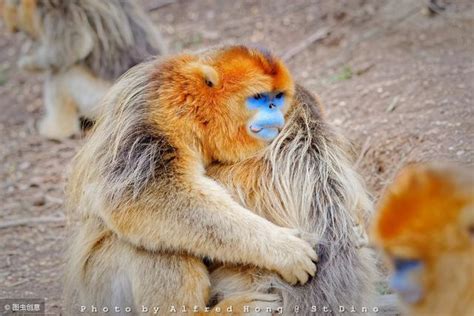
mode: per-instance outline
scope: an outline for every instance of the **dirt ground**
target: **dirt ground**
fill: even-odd
[[[288,63],[296,78],[313,92],[319,94],[326,108],[327,119],[355,144],[357,165],[375,198],[402,165],[412,161],[447,160],[473,165],[474,153],[474,105],[474,7],[469,0],[450,1],[441,13],[430,17],[422,12],[426,1],[356,0],[352,1],[308,0],[289,1],[281,0],[242,1],[228,0],[177,0],[156,10],[157,0],[141,1],[148,9],[154,8],[150,13],[174,52],[223,43],[244,43],[264,46],[288,58]],[[41,76],[22,73],[17,70],[16,62],[23,39],[19,34],[7,34],[4,25],[0,28],[0,297],[45,297],[48,312],[57,316],[61,309],[61,284],[64,242],[66,237],[63,190],[68,163],[84,140],[77,138],[59,143],[42,139],[35,130],[35,123],[43,112],[41,96]],[[303,49],[292,57],[290,49],[302,44]],[[321,38],[308,45],[308,40],[315,34]]]

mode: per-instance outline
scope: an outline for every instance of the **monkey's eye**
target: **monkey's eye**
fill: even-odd
[[[252,97],[252,98],[256,100],[259,100],[263,98],[263,95],[261,94],[257,94]]]
[[[421,265],[421,261],[420,260],[412,259],[398,258],[394,260],[395,269],[399,271],[402,270],[407,270],[413,268],[415,268]]]
[[[285,93],[282,92],[278,93],[275,97],[276,99],[280,99],[285,95],[283,94]]]
[[[469,236],[474,243],[474,225],[470,225],[468,228],[468,232]]]

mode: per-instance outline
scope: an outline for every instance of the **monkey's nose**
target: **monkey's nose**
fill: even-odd
[[[273,109],[276,108],[276,105],[272,103],[269,104],[269,109]]]

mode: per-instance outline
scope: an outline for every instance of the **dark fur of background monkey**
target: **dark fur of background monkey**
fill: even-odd
[[[73,42],[77,39],[77,34],[84,33],[90,33],[94,41],[93,50],[82,62],[98,76],[102,78],[111,80],[116,78],[131,67],[154,55],[163,54],[166,50],[160,35],[147,17],[145,17],[142,9],[134,3],[126,0],[109,0],[105,1],[87,0],[71,0],[67,1],[49,0],[38,1],[38,10],[40,11],[45,37],[44,41],[54,43],[53,47],[60,43],[64,43],[56,56],[60,58],[53,63],[62,67],[70,65],[73,61],[69,61],[70,56],[75,56],[71,51],[78,45]]]

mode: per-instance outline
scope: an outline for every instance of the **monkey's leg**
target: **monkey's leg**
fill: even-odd
[[[155,307],[160,307],[160,315],[165,315],[170,314],[176,310],[179,315],[183,310],[191,311],[195,306],[201,310],[205,308],[209,300],[210,286],[209,274],[207,268],[200,259],[190,256],[182,254],[158,254],[145,251],[135,250],[136,254],[132,253],[134,258],[131,267],[131,279],[133,295],[135,303],[135,309],[139,311],[143,311],[145,305],[151,312]]]
[[[283,308],[281,297],[278,293],[271,293],[271,281],[276,275],[258,268],[247,266],[222,266],[211,272],[211,297],[220,303],[215,308],[219,307],[225,312],[229,306],[232,306],[232,311],[235,316],[240,314],[251,315],[269,314]]]
[[[0,1],[0,12],[3,16],[4,23],[6,27],[9,32],[16,32],[18,29],[18,17],[17,10],[16,6],[6,2],[7,1]]]
[[[73,66],[66,74],[68,80],[64,80],[64,87],[77,105],[78,109],[80,115],[92,120],[96,119],[100,111],[100,100],[105,94],[111,86],[111,83],[95,76],[86,68],[82,66]]]
[[[46,115],[41,120],[38,125],[39,133],[47,138],[60,140],[71,136],[79,132],[80,130],[78,111],[73,99],[63,87],[64,80],[68,78],[61,74],[55,75],[50,74],[45,82],[44,89],[44,102],[46,109]]]
[[[68,273],[75,281],[67,286],[79,289],[79,293],[75,310],[70,313],[74,316],[78,310],[87,313],[93,314],[97,313],[125,315],[140,315],[144,313],[154,314],[159,309],[158,315],[169,315],[175,309],[179,314],[185,305],[187,310],[192,310],[195,305],[202,311],[205,307],[209,298],[210,287],[209,274],[206,266],[198,258],[182,254],[166,254],[139,249],[121,240],[109,232],[87,231],[86,225],[76,241],[76,245],[80,247],[71,262],[73,267]]]
[[[208,269],[199,258],[181,254],[160,254],[137,249],[116,239],[110,254],[101,254],[100,259],[108,262],[99,262],[97,270],[88,272],[93,276],[108,274],[107,263],[113,260],[119,260],[119,265],[111,269],[116,271],[110,274],[111,278],[105,282],[111,287],[109,291],[110,298],[106,298],[105,303],[96,303],[96,306],[108,306],[110,311],[119,307],[121,312],[126,310],[128,304],[136,314],[145,313],[154,313],[159,310],[158,315],[194,313],[199,316],[215,316],[224,314],[239,315],[253,315],[269,313],[277,309],[280,305],[280,295],[252,291],[238,292],[228,296],[216,306],[205,311],[210,299],[210,282]],[[101,281],[96,285],[91,285],[88,292],[101,286]],[[133,304],[129,301],[133,296]],[[97,293],[94,297],[98,297]]]

